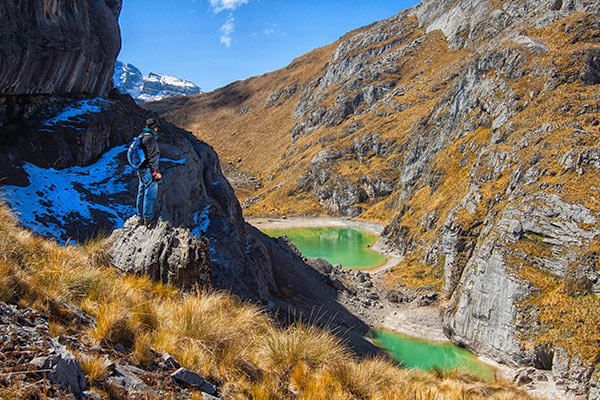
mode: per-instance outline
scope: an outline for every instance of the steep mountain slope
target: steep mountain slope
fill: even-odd
[[[201,95],[167,99],[160,102],[146,104],[143,106],[164,115],[195,133],[200,139],[209,141],[218,153],[226,171],[236,170],[238,165],[251,180],[242,182],[241,189],[237,193],[242,201],[255,188],[261,189],[271,180],[267,172],[275,166],[289,144],[289,137],[286,133],[295,125],[292,115],[298,95],[311,81],[318,78],[323,64],[327,62],[333,48],[329,46],[314,51],[296,60],[285,69],[244,81],[235,82],[219,90]],[[228,176],[235,188],[236,180],[235,175]],[[312,208],[314,200],[309,200]]]
[[[597,256],[599,241],[597,187],[600,130],[600,7],[596,1],[427,1],[396,16],[349,33],[330,46],[305,55],[286,68],[197,97],[153,103],[147,106],[215,145],[222,158],[254,178],[254,185],[238,190],[250,214],[323,213],[386,221],[386,238],[406,256],[402,264],[388,273],[388,285],[416,282],[436,285],[450,298],[445,317],[446,334],[456,342],[509,363],[535,365],[553,370],[568,391],[595,399],[599,397],[600,285]]]
[[[200,88],[192,82],[171,76],[157,74],[152,72],[148,76],[143,76],[140,70],[131,64],[125,64],[117,60],[115,64],[115,70],[113,76],[114,85],[121,93],[131,95],[137,103],[144,103],[148,101],[156,101],[171,97],[197,94],[201,93]]]

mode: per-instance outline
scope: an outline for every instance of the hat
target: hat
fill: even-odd
[[[149,119],[147,119],[145,123],[145,127],[150,129],[154,129],[154,128],[158,127],[158,123],[155,119],[151,118]]]

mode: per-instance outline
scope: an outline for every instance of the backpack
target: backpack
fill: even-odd
[[[127,160],[131,167],[135,169],[139,169],[146,159],[146,155],[142,147],[141,142],[141,138],[148,133],[143,132],[143,133],[135,137],[130,144],[127,151]]]

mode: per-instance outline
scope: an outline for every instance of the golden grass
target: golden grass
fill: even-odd
[[[78,353],[76,356],[79,361],[81,367],[83,372],[87,379],[89,385],[94,386],[104,382],[108,377],[110,372],[105,361],[104,356],[98,355],[90,355]]]
[[[420,399],[425,400],[463,398],[468,391],[494,390],[508,395],[516,390],[506,384],[498,389],[492,384],[445,376],[441,377],[432,372],[403,370],[385,358],[357,360],[340,339],[327,330],[299,322],[283,328],[265,314],[261,308],[243,302],[227,293],[210,291],[185,293],[143,277],[123,276],[103,265],[102,246],[96,242],[89,247],[65,246],[36,237],[19,227],[5,207],[0,205],[0,292],[3,301],[41,308],[57,321],[65,315],[60,306],[62,301],[69,301],[81,307],[96,318],[97,324],[86,329],[88,337],[107,344],[124,344],[133,359],[143,366],[153,361],[151,349],[172,354],[182,365],[196,371],[219,386],[225,398],[246,399]],[[108,373],[101,356],[79,355],[80,362],[90,384],[100,388]],[[10,393],[11,398],[29,398],[16,389],[1,387],[0,394]],[[526,394],[520,394],[514,399],[530,399]]]
[[[539,337],[538,342],[551,342],[557,344],[573,353],[577,353],[583,356],[585,360],[592,362],[600,356],[600,300],[598,296],[591,294],[576,296],[570,296],[563,284],[553,290],[547,295],[535,301],[540,305],[539,318],[548,329]]]
[[[411,257],[406,257],[400,263],[384,273],[384,283],[385,287],[391,290],[398,284],[402,284],[412,288],[427,287],[433,287],[440,290],[444,282],[444,276],[443,265],[431,265],[420,262]]]

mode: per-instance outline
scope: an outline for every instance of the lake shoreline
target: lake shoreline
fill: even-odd
[[[322,227],[346,227],[366,231],[381,236],[385,227],[384,224],[375,222],[355,220],[347,218],[335,217],[296,216],[284,217],[263,217],[247,216],[244,220],[259,229],[282,229],[299,228]]]
[[[338,227],[351,228],[377,235],[379,240],[368,248],[389,258],[383,265],[370,268],[362,268],[361,271],[373,274],[380,273],[396,266],[403,258],[393,249],[386,239],[381,237],[385,227],[385,225],[381,223],[369,221],[354,220],[349,218],[335,217],[296,216],[284,217],[259,217],[249,216],[244,218],[248,223],[260,230],[273,230],[299,228]]]

